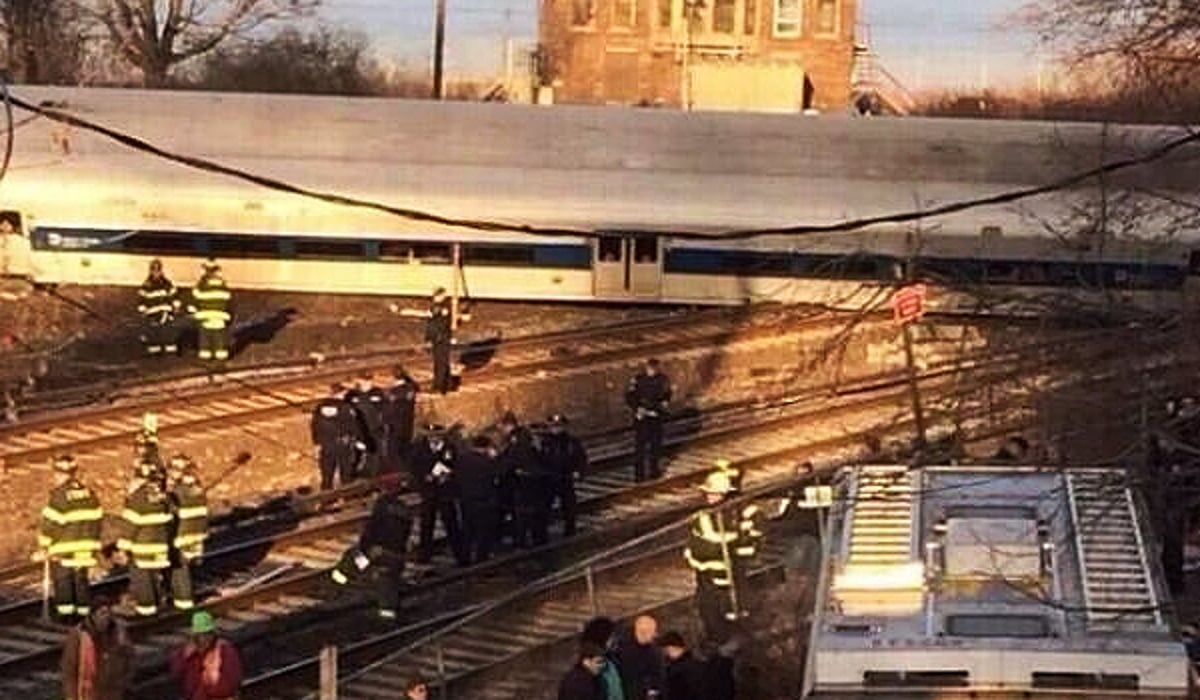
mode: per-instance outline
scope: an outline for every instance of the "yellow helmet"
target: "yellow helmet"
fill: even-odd
[[[78,466],[76,460],[71,454],[63,454],[54,458],[53,463],[53,468],[56,472],[73,476],[78,472]]]
[[[156,435],[158,431],[158,421],[156,413],[147,410],[142,417],[142,431],[143,435]]]
[[[701,486],[701,490],[706,493],[725,495],[731,491],[732,485],[728,474],[723,471],[714,471],[708,475]]]
[[[725,471],[730,471],[732,466],[730,460],[722,458],[720,458],[715,461],[715,466],[718,470]]]

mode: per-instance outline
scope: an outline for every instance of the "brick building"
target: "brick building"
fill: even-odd
[[[690,105],[698,109],[738,109],[791,112],[811,108],[826,112],[849,107],[858,0],[542,0],[539,35],[540,82],[552,86],[555,103],[585,103]]]

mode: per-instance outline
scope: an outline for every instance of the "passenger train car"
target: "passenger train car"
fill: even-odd
[[[903,277],[923,278],[959,291],[938,296],[944,306],[970,302],[981,288],[1026,297],[1056,290],[1172,306],[1184,299],[1193,255],[1187,229],[1149,205],[1195,192],[1200,174],[1194,146],[1153,165],[1106,176],[1102,199],[1093,181],[1061,193],[904,224],[879,224],[844,233],[728,237],[724,234],[885,215],[1044,184],[1098,163],[1140,153],[1180,134],[1173,129],[1038,123],[689,113],[617,108],[527,106],[394,100],[17,86],[16,97],[86,118],[164,148],[315,190],[458,218],[547,228],[543,235],[424,223],[363,207],[328,203],[183,166],[18,109],[15,158],[0,186],[0,273],[45,284],[139,284],[152,257],[163,258],[169,275],[185,285],[208,255],[219,258],[234,288],[424,296],[434,287],[455,285],[474,298],[729,304],[761,300],[855,305]],[[1095,229],[1094,201],[1120,202],[1136,211],[1134,237],[1098,244],[1079,232]]]
[[[1043,465],[931,466],[915,469],[905,465],[859,465],[840,470],[834,483],[805,666],[804,698],[1187,698],[1191,687],[1190,665],[1153,539],[1145,506],[1120,469],[1047,469]]]

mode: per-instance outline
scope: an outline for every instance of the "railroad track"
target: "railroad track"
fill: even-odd
[[[614,520],[635,519],[646,514],[645,496],[653,492],[654,510],[669,503],[691,503],[693,485],[720,455],[751,465],[765,459],[789,459],[797,453],[795,427],[903,402],[907,390],[901,378],[892,378],[861,387],[865,401],[852,394],[833,403],[819,400],[820,392],[809,400],[766,409],[730,411],[720,418],[701,416],[673,424],[671,444],[686,440],[688,445],[671,459],[671,478],[654,484],[632,486],[626,473],[601,474],[581,485],[582,509],[597,514],[594,532],[605,532],[604,524]],[[218,612],[251,624],[264,617],[263,608],[276,617],[318,607],[331,591],[324,587],[324,573],[354,537],[361,514],[351,514],[327,525],[301,530],[273,540],[248,543],[247,549],[278,548],[269,558],[237,579],[225,581],[224,590],[230,591],[246,580],[251,584],[263,584],[266,576],[272,581],[208,604]],[[45,643],[46,631],[40,630],[35,636],[42,646],[0,663],[4,676],[47,667],[57,654],[57,647]],[[169,616],[136,623],[135,634],[158,648],[179,640],[172,634],[181,624],[180,616]],[[992,358],[992,379],[1016,376],[1021,372],[1005,365],[1006,358]],[[947,381],[961,370],[957,363],[926,373],[925,380]],[[825,446],[853,443],[861,430],[847,434],[824,439]],[[600,461],[618,465],[628,445],[613,446],[614,453],[599,456]],[[751,431],[760,440],[754,449],[740,444]],[[461,577],[437,578],[439,586]],[[799,449],[813,449],[811,442]],[[867,424],[863,431],[879,427]]]
[[[50,415],[0,429],[0,460],[9,471],[21,468],[47,469],[46,462],[57,452],[68,449],[76,452],[128,446],[140,428],[141,414],[157,411],[160,435],[167,436],[216,426],[243,425],[309,410],[315,401],[327,394],[330,381],[343,380],[362,372],[385,373],[397,362],[412,361],[424,353],[412,348],[406,354],[330,368],[318,367],[301,375],[251,381],[227,375],[220,382],[191,391],[177,389],[151,399]],[[774,310],[755,314],[729,309],[709,309],[695,313],[507,339],[492,347],[478,348],[474,353],[486,366],[468,373],[465,391],[481,390],[481,384],[529,376],[551,376],[658,353],[668,353],[718,344],[732,336],[761,338],[782,332],[790,333],[839,323],[845,319],[833,314],[800,315],[788,310]],[[412,373],[423,384],[429,374],[421,368]]]

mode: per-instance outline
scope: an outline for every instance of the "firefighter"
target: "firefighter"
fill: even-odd
[[[418,553],[417,562],[423,564],[431,561],[434,547],[433,537],[436,520],[440,517],[454,557],[460,565],[466,565],[467,561],[461,529],[454,470],[457,450],[449,432],[442,425],[432,424],[426,427],[426,435],[414,447],[409,466],[413,485],[421,496]]]
[[[170,567],[170,531],[174,516],[170,499],[162,487],[159,471],[153,463],[139,460],[136,465],[135,477],[127,494],[122,515],[125,532],[118,542],[118,548],[129,553],[130,563],[130,589],[134,597],[136,614],[147,616],[156,614],[159,606],[160,588],[163,572]]]
[[[650,358],[640,373],[631,378],[626,390],[626,403],[633,412],[635,440],[634,471],[635,480],[639,482],[660,477],[662,473],[659,467],[662,449],[663,423],[672,393],[669,379],[662,373],[657,359]]]
[[[229,358],[229,337],[228,328],[231,318],[229,310],[231,294],[216,262],[210,258],[203,265],[202,275],[192,290],[192,302],[187,309],[198,325],[198,358],[203,361],[223,361]]]
[[[310,423],[311,438],[314,444],[321,477],[321,491],[332,489],[336,474],[340,480],[343,487],[355,478],[355,468],[358,455],[357,444],[365,444],[360,441],[360,426],[352,406],[343,398],[344,388],[340,383],[333,383],[330,388],[330,394],[318,402],[313,410]]]
[[[171,535],[171,588],[174,607],[179,610],[186,610],[194,607],[193,589],[190,566],[203,555],[208,526],[208,509],[205,489],[201,486],[194,462],[186,455],[178,454],[172,457],[170,464],[170,500],[173,511],[173,531]]]
[[[385,402],[383,408],[384,458],[385,468],[391,471],[399,471],[404,464],[413,438],[416,403],[419,386],[406,371],[404,367],[398,365],[393,370],[394,382],[384,390]]]
[[[520,423],[513,412],[507,411],[499,422],[500,436],[497,461],[500,481],[500,498],[502,515],[510,518],[513,543],[515,547],[528,547],[531,541],[535,546],[546,542],[548,522],[548,485],[541,469],[532,433]]]
[[[381,489],[356,546],[346,552],[330,574],[336,584],[345,585],[353,578],[369,571],[374,576],[377,588],[378,615],[386,619],[396,619],[399,606],[401,581],[411,529],[411,512],[401,496],[398,478],[388,478],[382,482]]]
[[[425,335],[426,341],[430,343],[433,363],[433,391],[444,395],[451,390],[451,374],[452,310],[450,301],[444,288],[438,287],[432,295]]]
[[[370,372],[364,372],[359,377],[354,388],[347,392],[345,398],[354,411],[358,425],[360,448],[355,472],[356,476],[375,477],[380,473],[381,452],[384,439],[384,412],[386,401],[386,395],[381,389],[373,385],[373,378]]]
[[[181,306],[176,286],[164,275],[162,261],[155,259],[150,263],[148,276],[139,289],[139,300],[138,309],[143,321],[141,339],[147,355],[158,356],[164,353],[174,354],[178,351],[177,340],[176,318]]]
[[[47,505],[42,509],[38,540],[40,550],[34,559],[48,560],[51,579],[54,610],[62,622],[68,622],[75,616],[83,617],[89,613],[90,590],[88,580],[88,568],[97,565],[97,554],[101,547],[100,536],[103,513],[98,498],[78,477],[78,466],[72,455],[62,455],[54,459],[53,470],[58,476],[58,482],[50,492]]]
[[[564,536],[571,537],[576,533],[577,503],[575,488],[576,481],[587,471],[588,459],[583,443],[568,431],[569,422],[566,416],[556,413],[548,418],[548,432],[540,442],[540,456],[552,478],[550,499],[546,507],[551,508],[557,500],[563,520]]]
[[[723,505],[731,487],[728,473],[715,471],[708,475],[700,489],[705,494],[706,506],[690,518],[688,543],[684,553],[686,561],[695,572],[697,602],[706,637],[717,644],[725,643],[733,631],[734,624],[744,616],[741,597],[745,592],[745,571],[748,560],[756,554],[758,541],[743,534],[748,531],[731,510]]]

